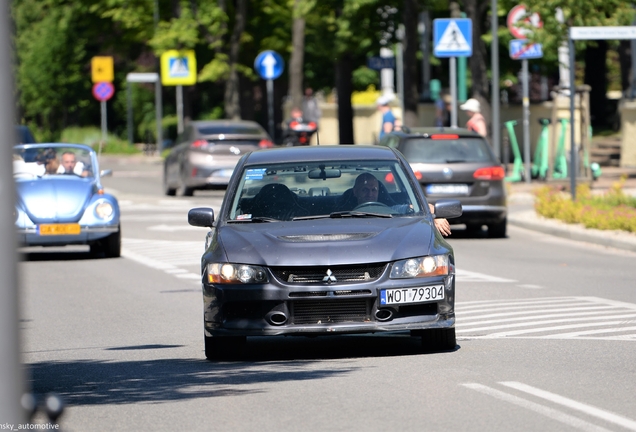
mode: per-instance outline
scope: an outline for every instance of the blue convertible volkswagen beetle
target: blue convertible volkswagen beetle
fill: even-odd
[[[99,172],[97,155],[89,146],[63,143],[48,143],[46,144],[29,144],[14,146],[13,163],[14,176],[17,192],[15,219],[19,242],[23,246],[46,246],[89,245],[92,254],[119,258],[121,247],[120,212],[118,202],[114,196],[104,193],[100,180],[100,175],[109,175],[110,171]]]

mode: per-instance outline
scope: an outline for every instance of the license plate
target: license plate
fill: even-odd
[[[426,187],[427,194],[433,195],[434,194],[461,195],[468,195],[468,185],[464,184],[431,184]]]
[[[75,235],[80,234],[81,230],[79,224],[73,223],[68,224],[43,224],[38,226],[38,233],[43,236],[48,235]]]
[[[444,299],[444,285],[437,285],[437,286],[391,289],[381,290],[380,295],[380,305],[403,304],[421,303],[440,300]]]

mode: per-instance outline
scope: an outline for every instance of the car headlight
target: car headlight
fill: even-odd
[[[114,211],[113,207],[110,203],[106,201],[103,201],[96,205],[95,209],[95,213],[98,218],[103,220],[110,219],[112,216]]]
[[[397,261],[393,265],[391,271],[390,278],[394,279],[413,278],[436,276],[449,274],[449,255],[436,255],[434,256],[426,256]]]
[[[257,266],[239,264],[221,263],[208,264],[208,282],[211,283],[239,284],[262,283],[267,283],[268,281],[267,273],[263,267]]]

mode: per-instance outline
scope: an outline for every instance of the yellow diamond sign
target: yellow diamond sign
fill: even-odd
[[[114,82],[114,64],[113,57],[107,56],[96,56],[91,59],[91,77],[93,83],[104,82]]]
[[[160,60],[161,64],[161,81],[163,86],[189,85],[193,85],[197,83],[196,62],[196,58],[193,50],[185,50],[181,51],[175,50],[170,50],[163,53]]]

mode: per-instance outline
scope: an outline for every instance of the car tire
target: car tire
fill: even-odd
[[[211,337],[206,335],[204,336],[205,354],[206,359],[211,361],[221,359],[235,358],[239,356],[246,342],[246,337]]]
[[[178,195],[181,196],[188,197],[192,197],[194,192],[194,189],[186,186],[187,185],[183,184],[179,186],[178,191]]]
[[[456,335],[455,328],[436,328],[434,329],[428,329],[421,332],[422,347],[427,350],[453,350],[456,346]]]
[[[170,196],[175,196],[176,194],[176,189],[172,188],[168,185],[167,174],[166,170],[164,170],[163,182],[163,186],[165,195]]]
[[[98,255],[102,255],[106,258],[117,258],[121,256],[121,230],[118,226],[118,231],[90,245],[90,253],[94,256]]]
[[[504,218],[501,222],[494,224],[488,224],[488,233],[489,237],[494,238],[505,238],[507,229],[507,218]]]

